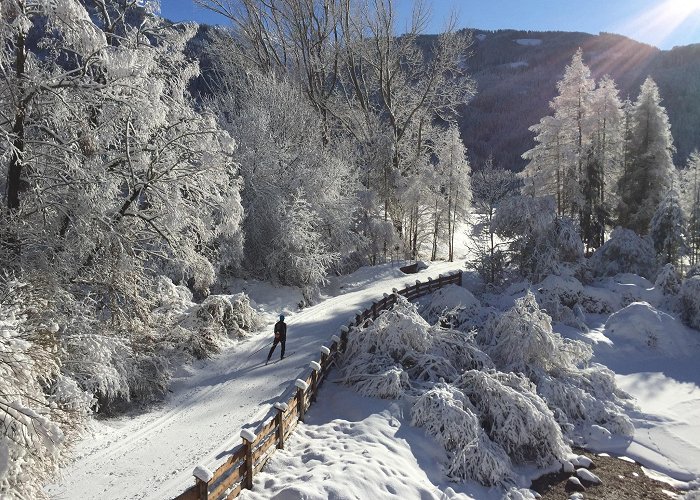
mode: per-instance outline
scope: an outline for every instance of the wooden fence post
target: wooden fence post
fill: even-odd
[[[196,478],[197,492],[197,498],[200,500],[208,500],[208,483],[198,478]]]
[[[316,397],[318,388],[319,376],[321,369],[321,365],[315,361],[311,361],[309,366],[312,370],[311,389],[311,401],[316,401]]]
[[[284,436],[285,432],[284,427],[284,414],[288,408],[287,404],[283,402],[277,402],[273,405],[277,411],[275,418],[277,427],[277,449],[284,449]]]
[[[198,464],[193,471],[193,474],[195,478],[196,492],[197,498],[200,500],[208,500],[209,496],[208,490],[209,482],[213,476],[212,472],[204,466]]]
[[[462,280],[463,274],[462,270],[459,270],[458,275],[458,286],[462,287]]]
[[[244,484],[245,489],[252,489],[253,485],[253,475],[254,465],[252,456],[253,446],[256,439],[256,435],[248,429],[243,429],[240,434],[242,439],[245,450],[245,458],[246,474]]]
[[[341,338],[340,336],[341,341],[339,342],[338,347],[340,351],[344,352],[346,348],[348,339],[348,334],[349,330],[348,327],[343,326],[341,329]]]
[[[298,420],[302,423],[304,420],[305,405],[304,402],[305,396],[305,392],[308,388],[308,384],[304,380],[298,379],[295,381],[295,385],[297,388],[297,405],[299,417]]]

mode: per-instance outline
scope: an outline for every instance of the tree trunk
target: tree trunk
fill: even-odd
[[[19,209],[20,203],[19,195],[21,188],[21,179],[25,149],[26,98],[24,94],[24,81],[26,58],[26,34],[20,30],[17,36],[17,45],[15,53],[16,60],[15,68],[18,87],[18,106],[15,112],[13,128],[12,133],[14,137],[7,177],[7,206],[11,213]]]

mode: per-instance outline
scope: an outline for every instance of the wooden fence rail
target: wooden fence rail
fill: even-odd
[[[350,329],[362,327],[366,321],[376,319],[382,311],[390,308],[397,302],[397,294],[412,300],[431,293],[449,284],[462,285],[462,270],[422,283],[418,281],[413,285],[400,290],[394,289],[391,295],[385,294],[381,300],[375,302],[367,309],[357,314],[354,320],[346,327],[341,328],[341,337],[334,336],[330,347],[320,346],[320,359],[309,363],[310,372],[306,377],[295,381],[296,390],[291,398],[274,404],[275,414],[258,427],[257,435],[247,428],[241,431],[242,443],[233,449],[228,459],[211,474],[199,467],[195,469],[195,484],[175,498],[175,500],[219,500],[236,498],[244,488],[252,489],[254,475],[259,472],[276,449],[284,449],[284,444],[299,422],[304,420],[304,416],[309,407],[316,399],[318,388],[326,378],[334,363],[339,352],[344,350]]]

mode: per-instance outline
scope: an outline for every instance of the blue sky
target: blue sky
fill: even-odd
[[[700,0],[483,0],[427,0],[433,12],[432,21],[429,31],[435,33],[440,31],[452,9],[458,13],[458,26],[491,30],[508,28],[541,31],[547,30],[570,31],[581,31],[596,34],[601,31],[617,33],[665,49],[678,45],[700,43]],[[203,23],[216,24],[228,24],[225,19],[195,5],[193,0],[161,0],[161,15],[175,21],[192,20]],[[394,0],[400,11],[407,18],[410,14],[412,0]]]

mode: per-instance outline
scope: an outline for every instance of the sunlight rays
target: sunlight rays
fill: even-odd
[[[684,29],[690,22],[696,30],[700,25],[700,0],[665,0],[641,14],[622,23],[618,28],[620,32],[632,34],[637,33],[640,38],[650,40],[652,44],[659,45],[683,25]]]

